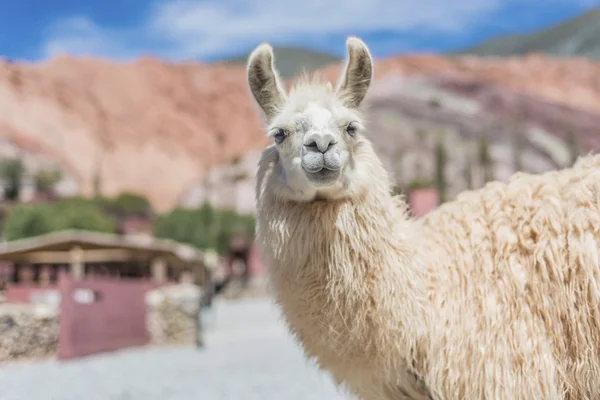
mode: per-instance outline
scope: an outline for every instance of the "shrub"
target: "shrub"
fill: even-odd
[[[125,192],[114,198],[97,197],[95,200],[98,205],[107,212],[116,216],[116,217],[135,216],[150,217],[153,213],[152,206],[146,197],[135,193]]]
[[[169,213],[158,217],[155,226],[155,237],[164,238],[192,245],[201,249],[213,249],[221,253],[227,252],[231,238],[235,235],[241,235],[247,238],[252,238],[254,234],[255,224],[254,216],[239,214],[232,210],[224,210],[214,209],[208,202],[201,207],[193,209],[176,208]]]
[[[408,186],[409,190],[415,190],[427,188],[435,188],[435,182],[431,180],[423,178],[415,178],[410,182]]]
[[[40,170],[35,174],[34,179],[37,191],[50,192],[54,190],[55,185],[59,182],[62,176],[60,169],[54,169],[52,170]]]
[[[17,205],[9,214],[4,224],[3,233],[6,240],[14,240],[69,229],[77,229],[112,233],[116,231],[116,225],[111,217],[91,202],[80,198],[76,198],[69,200],[65,200],[54,203],[27,205]]]
[[[489,182],[494,180],[493,167],[493,162],[491,156],[490,142],[488,138],[484,136],[482,136],[479,141],[479,146],[478,150],[479,156],[479,162],[483,169],[484,182]]]
[[[435,185],[439,194],[441,202],[445,202],[447,197],[447,185],[445,175],[445,170],[447,166],[448,158],[444,141],[444,137],[441,133],[437,138],[435,145]]]
[[[21,159],[17,158],[12,159],[8,159],[0,161],[0,175],[5,181],[4,193],[6,199],[13,201],[17,200],[19,197],[21,183],[25,169]]]

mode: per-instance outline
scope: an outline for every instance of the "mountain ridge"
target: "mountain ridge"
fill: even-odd
[[[468,54],[482,56],[524,55],[528,53],[541,53],[560,57],[583,56],[594,59],[600,59],[600,10],[600,6],[587,11],[575,17],[538,31],[531,33],[507,35],[496,37],[455,53],[461,55]]]
[[[274,57],[277,61],[277,68],[279,73],[282,78],[288,79],[300,74],[304,71],[311,72],[332,63],[340,61],[339,57],[329,53],[301,47],[289,46],[273,46]],[[236,56],[221,60],[214,64],[224,64],[240,66],[245,66],[250,53],[249,52]]]

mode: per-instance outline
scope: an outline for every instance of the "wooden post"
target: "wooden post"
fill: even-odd
[[[18,263],[13,263],[12,278],[12,283],[14,284],[19,282],[19,277],[20,264]]]
[[[161,283],[165,281],[167,276],[167,265],[163,258],[154,258],[151,263],[151,272],[153,280],[157,282]]]
[[[83,251],[80,247],[76,246],[71,249],[70,254],[70,271],[72,278],[76,280],[83,279],[84,273],[84,267],[83,258],[84,256]]]

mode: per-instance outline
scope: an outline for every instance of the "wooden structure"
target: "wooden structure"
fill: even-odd
[[[30,285],[52,285],[56,283],[59,272],[66,270],[73,279],[81,279],[87,276],[119,277],[148,279],[158,283],[187,279],[203,285],[207,275],[207,266],[200,251],[190,246],[167,240],[157,239],[150,236],[118,235],[76,230],[68,230],[0,244],[0,262],[13,263],[12,277],[8,279],[7,286]]]

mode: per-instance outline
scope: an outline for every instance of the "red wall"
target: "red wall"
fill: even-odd
[[[145,296],[147,291],[158,285],[148,281],[115,279],[107,278],[96,278],[89,280],[74,280],[63,273],[59,280],[59,288],[61,295],[60,324],[58,351],[58,359],[68,359],[102,352],[118,350],[125,347],[145,345],[148,341],[149,337],[146,326],[146,307]],[[79,302],[74,298],[77,292],[81,293],[82,288],[85,294],[93,293],[96,297],[90,304]]]

